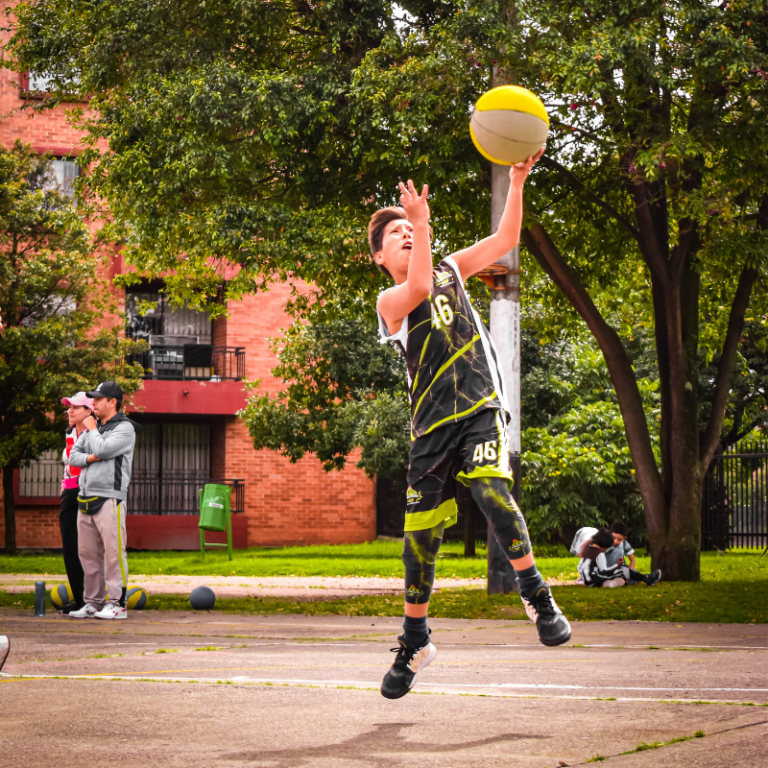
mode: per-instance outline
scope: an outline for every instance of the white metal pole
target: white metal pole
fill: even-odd
[[[504,381],[510,412],[509,434],[510,444],[510,459],[515,479],[513,494],[519,504],[519,474],[521,442],[520,428],[520,282],[519,249],[515,248],[493,265],[503,268],[494,278],[495,285],[492,294],[490,308],[490,332],[498,354],[500,371]],[[519,591],[512,566],[489,530],[488,539],[488,594]],[[496,231],[507,200],[510,184],[508,167],[492,164],[491,232]]]

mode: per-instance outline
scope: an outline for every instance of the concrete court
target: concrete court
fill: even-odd
[[[621,768],[696,766],[703,768],[763,768],[768,765],[768,707],[746,705],[768,705],[768,626],[611,622],[575,623],[571,645],[551,650],[537,643],[532,625],[521,621],[432,620],[438,656],[408,696],[394,703],[381,698],[377,687],[391,660],[398,619],[365,617],[239,616],[217,613],[134,611],[126,622],[80,621],[53,614],[38,620],[25,611],[0,610],[0,633],[12,638],[11,653],[0,678],[0,766],[148,766],[291,768],[298,766],[365,768],[500,766],[535,768],[581,765],[597,754],[608,757],[604,764]],[[691,736],[703,730],[705,737],[620,757],[619,753],[641,744]]]

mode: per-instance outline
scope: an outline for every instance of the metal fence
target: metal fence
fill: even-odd
[[[128,494],[128,513],[132,515],[197,515],[199,511],[199,492],[205,484],[212,483],[228,485],[232,488],[231,499],[231,512],[236,513],[244,512],[244,482],[239,479],[211,479],[206,477],[177,475],[165,476],[140,474],[131,478]]]
[[[711,550],[716,548],[722,550],[732,547],[761,548],[768,547],[768,443],[761,442],[729,448],[715,455],[705,478],[702,502],[702,548]]]

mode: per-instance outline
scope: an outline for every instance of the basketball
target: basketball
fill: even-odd
[[[74,600],[74,597],[71,589],[68,583],[66,584],[60,584],[50,590],[50,600],[53,606],[58,609],[63,609],[66,605]]]
[[[520,86],[506,85],[489,90],[477,101],[470,123],[470,135],[475,146],[486,159],[501,165],[510,165],[523,162],[530,156],[534,156],[545,145],[549,127],[549,118],[543,103],[535,94]]]
[[[148,595],[145,589],[137,586],[129,587],[126,593],[126,608],[133,610],[142,610],[146,605],[148,599]]]
[[[211,610],[214,606],[216,598],[213,590],[206,586],[199,586],[192,590],[189,600],[190,604],[194,610]]]

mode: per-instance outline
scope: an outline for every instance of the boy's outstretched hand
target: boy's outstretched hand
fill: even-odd
[[[522,187],[534,163],[539,160],[544,153],[544,147],[542,147],[540,151],[534,156],[530,156],[523,162],[512,165],[510,169],[510,178],[511,184],[520,187]]]
[[[408,221],[414,226],[418,224],[428,224],[431,215],[429,205],[427,201],[428,189],[428,185],[424,185],[421,195],[418,194],[412,180],[409,179],[406,185],[400,182],[399,187],[401,191],[400,201],[401,205],[405,211]]]

